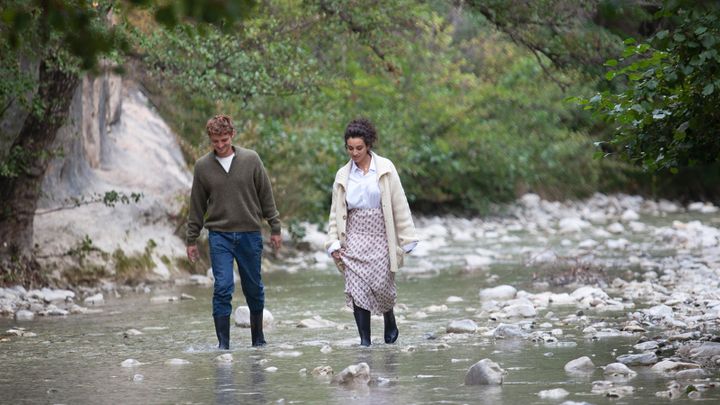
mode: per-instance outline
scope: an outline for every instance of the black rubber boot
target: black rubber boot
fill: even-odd
[[[230,316],[215,316],[214,319],[214,323],[217,336],[219,344],[218,345],[218,349],[225,350],[229,350],[230,320]]]
[[[361,308],[354,305],[354,315],[358,329],[361,340],[360,345],[366,347],[371,345],[371,315],[370,311]]]
[[[263,332],[263,311],[255,313],[251,313],[250,316],[251,334],[252,346],[257,347],[266,345]]]
[[[383,314],[384,320],[384,338],[386,343],[390,344],[394,343],[397,339],[399,335],[399,331],[397,327],[393,309],[391,309]]]

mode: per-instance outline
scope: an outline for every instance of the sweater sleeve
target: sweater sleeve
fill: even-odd
[[[263,217],[266,219],[271,229],[271,235],[279,235],[281,232],[281,224],[278,211],[274,199],[270,179],[260,157],[256,155],[257,157],[257,165],[254,175],[254,179],[258,197],[260,202]]]
[[[204,224],[204,217],[207,210],[208,202],[208,197],[207,192],[202,184],[200,177],[198,174],[198,167],[196,164],[194,171],[191,193],[186,238],[186,242],[188,246],[196,244],[196,241]]]
[[[337,242],[339,245],[339,241],[337,231],[336,211],[337,207],[337,186],[333,183],[332,197],[331,201],[331,205],[329,217],[327,237],[326,241],[324,245],[325,249],[327,250]]]
[[[397,232],[396,236],[399,246],[405,246],[418,241],[409,205],[397,170],[393,167],[390,175],[391,199],[393,215]]]

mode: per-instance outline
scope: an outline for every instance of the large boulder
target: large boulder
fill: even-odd
[[[564,370],[569,373],[591,373],[595,370],[595,366],[591,359],[587,355],[579,358],[572,360],[564,365]]]
[[[349,366],[333,377],[331,382],[335,384],[344,385],[367,385],[370,380],[370,369],[367,363],[362,362],[358,364]]]

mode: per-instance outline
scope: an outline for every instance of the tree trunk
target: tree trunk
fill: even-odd
[[[58,61],[50,57],[41,62],[39,69],[39,89],[35,99],[45,107],[41,113],[32,113],[28,115],[19,134],[12,147],[20,152],[21,156],[17,177],[0,177],[0,270],[11,262],[26,261],[32,260],[33,226],[35,212],[40,195],[42,182],[52,154],[51,149],[59,129],[65,121],[74,94],[80,80],[77,73],[67,72],[58,67]]]

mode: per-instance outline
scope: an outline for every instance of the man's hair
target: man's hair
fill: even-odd
[[[210,136],[215,135],[235,135],[235,129],[233,125],[232,120],[229,116],[223,114],[219,114],[208,120],[206,127],[207,134]]]
[[[377,140],[377,132],[371,121],[366,118],[362,117],[351,120],[348,124],[345,131],[344,138],[346,142],[350,138],[362,138],[367,147],[370,149]]]

